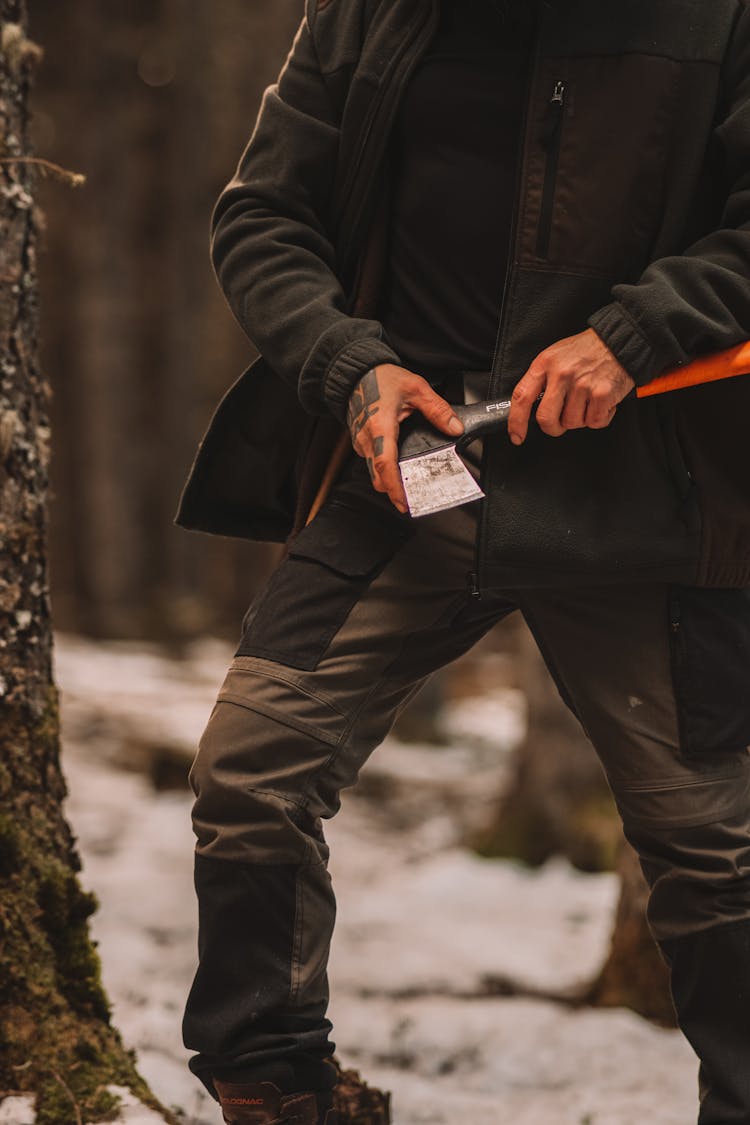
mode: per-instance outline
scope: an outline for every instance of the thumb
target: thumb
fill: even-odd
[[[414,400],[414,405],[432,425],[442,432],[452,436],[457,436],[464,432],[464,426],[449,403],[430,388],[426,387],[420,391]]]

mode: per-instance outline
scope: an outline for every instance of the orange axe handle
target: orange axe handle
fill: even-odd
[[[646,384],[637,388],[636,394],[639,399],[675,390],[738,376],[750,374],[750,340],[742,344],[723,351],[699,357],[688,364],[669,370]]]

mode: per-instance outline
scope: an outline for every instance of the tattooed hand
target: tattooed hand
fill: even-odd
[[[408,510],[398,465],[398,436],[400,423],[417,409],[440,431],[455,436],[463,432],[463,426],[450,405],[436,393],[422,377],[396,365],[384,364],[371,369],[359,382],[352,393],[349,402],[347,421],[355,451],[366,460],[374,488],[379,492],[386,493],[399,511],[405,514]]]

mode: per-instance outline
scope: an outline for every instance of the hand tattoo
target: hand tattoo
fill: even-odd
[[[380,392],[375,371],[371,370],[358,383],[350,398],[347,414],[347,421],[353,442],[355,442],[361,431],[372,417],[380,410],[376,404],[380,399]]]
[[[366,461],[367,467],[372,481],[374,482],[375,478],[375,474],[374,459],[382,455],[384,447],[384,436],[378,436],[373,439],[372,446],[372,456],[367,456]]]

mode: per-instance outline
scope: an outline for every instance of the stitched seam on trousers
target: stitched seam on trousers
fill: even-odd
[[[627,823],[630,828],[646,828],[653,832],[670,832],[676,829],[684,829],[700,827],[712,824],[721,823],[726,816],[731,814],[734,808],[730,804],[727,808],[721,807],[701,817],[672,819],[663,817],[648,817],[627,815]],[[626,820],[625,816],[621,813],[622,819]]]
[[[283,725],[308,735],[317,741],[326,745],[337,746],[340,740],[340,736],[326,734],[305,721],[294,718],[270,706],[254,702],[250,704],[246,699],[233,693],[221,692],[217,698],[223,702],[228,702],[278,722]]]
[[[622,810],[620,801],[617,802],[623,821],[634,827],[642,826],[654,831],[670,831],[676,828],[690,828],[719,823],[736,812],[746,807],[747,801],[747,795],[744,790],[736,794],[733,794],[717,804],[709,812],[691,817],[679,817],[660,815],[643,815],[627,813]]]
[[[208,852],[200,846],[196,846],[196,853],[204,858],[210,859],[214,861],[233,865],[237,865],[240,861],[234,856],[228,857]],[[250,866],[267,868],[276,867],[286,867],[290,866],[288,859],[281,859],[277,861],[264,859],[262,862],[253,862]],[[307,862],[297,861],[294,866],[305,867],[313,867],[321,861],[311,862]]]
[[[259,788],[255,786],[246,786],[244,792],[257,794],[262,797],[266,797],[271,796],[283,801],[284,803],[299,809],[300,811],[304,811],[304,805],[297,800],[286,793],[269,788]]]
[[[304,919],[304,898],[302,890],[302,882],[299,869],[295,876],[295,918],[292,951],[292,962],[291,966],[289,999],[291,1003],[298,997],[301,973],[301,956],[302,930]]]
[[[657,783],[645,783],[637,785],[617,786],[617,791],[625,793],[662,792],[692,788],[715,782],[745,777],[747,770],[721,774],[713,774],[685,780],[680,778],[666,779]]]
[[[235,657],[230,668],[253,675],[259,678],[270,679],[283,683],[298,689],[300,693],[330,709],[337,715],[346,718],[345,713],[340,710],[331,699],[324,695],[311,690],[304,684],[301,676],[295,676],[291,674],[281,674],[275,670],[280,667],[284,668],[288,667],[263,658],[247,657]],[[250,667],[251,662],[257,664],[259,660],[263,660],[263,668]],[[269,664],[274,666],[269,669]]]
[[[402,636],[398,650],[391,660],[384,668],[358,706],[352,711],[349,722],[337,741],[333,750],[324,763],[313,773],[303,791],[302,797],[306,802],[309,798],[309,788],[320,774],[329,768],[335,762],[342,750],[348,743],[349,737],[362,712],[375,694],[388,677],[389,671],[401,656],[407,643],[411,639],[413,632]],[[434,627],[448,611],[447,606],[424,628],[429,629]],[[461,595],[456,601],[461,606],[466,600],[465,595]]]

